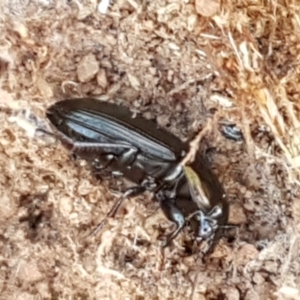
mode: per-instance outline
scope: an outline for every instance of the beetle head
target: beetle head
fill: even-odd
[[[197,205],[198,209],[191,213],[187,218],[193,225],[196,235],[196,239],[199,241],[208,240],[212,242],[218,238],[217,232],[220,232],[220,228],[227,222],[228,214],[228,206],[223,191],[216,181],[212,185],[211,182],[197,174],[194,169],[188,166],[184,166],[184,170],[192,201]]]
[[[193,219],[196,220],[198,225],[196,229],[196,237],[198,241],[201,241],[209,239],[213,240],[215,236],[216,231],[219,229],[219,225],[220,221],[222,218],[223,214],[222,207],[220,206],[216,206],[208,213],[206,213],[201,210],[198,210],[193,213],[186,218],[189,220]]]

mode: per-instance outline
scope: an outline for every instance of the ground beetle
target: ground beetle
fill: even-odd
[[[166,245],[177,236],[187,222],[191,225],[198,240],[208,240],[210,245],[219,239],[221,229],[228,221],[228,206],[222,186],[201,155],[197,154],[196,159],[188,166],[184,166],[180,163],[185,156],[189,149],[188,143],[184,143],[170,132],[158,127],[154,121],[148,120],[139,115],[133,117],[133,113],[126,107],[90,98],[79,98],[60,101],[50,106],[47,111],[47,116],[55,130],[55,134],[65,147],[79,157],[86,160],[92,165],[94,170],[108,169],[132,181],[135,185],[126,191],[124,197],[135,196],[147,190],[153,192],[167,218],[175,223],[177,227],[170,235],[167,240]],[[120,200],[114,207],[110,215],[114,214],[121,203]]]

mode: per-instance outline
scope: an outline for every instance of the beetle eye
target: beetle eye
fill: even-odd
[[[209,222],[207,220],[203,220],[205,221],[201,222],[201,227],[199,232],[199,236],[206,239],[207,238],[211,236],[213,232],[213,229]]]

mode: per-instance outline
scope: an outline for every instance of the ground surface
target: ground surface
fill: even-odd
[[[98,10],[96,1],[20,1],[1,1],[0,74],[1,129],[0,134],[0,299],[254,299],[300,299],[299,221],[300,217],[299,186],[299,85],[300,5],[293,1],[199,1],[151,1],[115,0],[103,15]],[[34,130],[26,122],[35,115],[43,126],[45,109],[56,100],[81,96],[91,96],[124,104],[148,118],[155,118],[158,123],[183,139],[193,138],[211,119],[212,114],[217,112],[219,120],[234,123],[244,134],[244,142],[234,142],[223,137],[216,125],[202,140],[201,150],[206,152],[212,167],[223,183],[231,205],[230,222],[238,227],[228,229],[212,255],[204,258],[188,243],[190,236],[181,234],[170,247],[162,251],[159,242],[160,233],[170,230],[171,226],[148,194],[126,201],[116,218],[110,220],[103,230],[91,240],[86,237],[107,212],[116,198],[109,188],[111,181],[92,176],[82,161],[72,161],[64,148],[52,141],[33,136]],[[105,8],[105,0],[99,8]]]

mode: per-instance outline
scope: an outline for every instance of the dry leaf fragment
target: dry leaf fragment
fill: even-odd
[[[238,250],[236,261],[240,264],[242,265],[247,263],[250,261],[255,259],[258,255],[258,251],[254,245],[250,244],[245,244]]]
[[[19,266],[18,278],[22,281],[31,283],[34,282],[41,280],[43,277],[43,276],[39,270],[39,269],[35,262],[28,262],[22,261]]]
[[[231,205],[230,210],[230,217],[229,215],[230,224],[237,225],[238,225],[246,223],[247,219],[242,206],[237,203],[235,203]]]
[[[140,83],[138,79],[136,79],[138,78],[128,73],[127,75],[130,83],[132,87],[136,90],[140,90]]]
[[[233,100],[220,94],[215,93],[210,96],[210,100],[217,103],[223,107],[226,108],[231,108],[233,105]]]
[[[228,297],[226,297],[227,299],[236,300],[240,299],[240,294],[238,290],[234,287],[228,287],[224,292],[224,294]]]
[[[119,83],[118,81],[117,83],[115,83],[111,85],[110,86],[107,92],[107,95],[112,95],[116,94],[119,89],[120,89],[121,85],[120,81]],[[106,100],[106,98],[105,98],[101,100]]]
[[[196,12],[201,15],[205,17],[210,17],[216,14],[218,11],[220,7],[220,1],[218,0],[208,0],[210,1],[204,0],[196,0],[195,4]]]
[[[21,292],[21,293],[16,294],[15,299],[18,300],[34,300],[35,298],[35,296],[31,294],[25,292]]]
[[[101,0],[98,6],[98,12],[100,12],[102,14],[106,14],[110,5],[110,0]]]
[[[85,8],[81,8],[79,11],[77,18],[79,20],[83,20],[85,19],[92,14],[92,12],[90,8],[83,7]]]
[[[40,77],[39,76],[36,83],[39,90],[43,98],[48,99],[50,99],[53,95],[53,91],[51,87],[47,81]]]
[[[105,89],[108,85],[108,83],[106,73],[104,69],[100,69],[97,75],[97,82],[99,86]]]
[[[80,82],[87,82],[94,78],[97,73],[98,73],[99,69],[99,64],[96,58],[93,54],[87,54],[79,63],[77,69],[77,75]]]
[[[275,294],[280,297],[278,298],[281,299],[286,299],[295,300],[300,298],[300,293],[299,289],[292,287],[288,286],[284,286],[279,289],[279,291]]]
[[[28,29],[23,23],[15,22],[14,30],[19,34],[21,38],[26,39],[28,38]]]
[[[3,194],[3,191],[0,200],[0,216],[2,221],[6,220],[12,216],[16,214],[17,208],[15,204],[11,201],[11,197],[9,193],[5,192]],[[5,146],[3,142],[1,143],[4,147]],[[13,168],[15,167],[13,164]],[[17,172],[16,170],[15,172]]]
[[[300,156],[295,156],[297,157],[293,157],[291,160],[291,164],[293,168],[299,168],[300,166]]]
[[[192,32],[195,28],[197,23],[198,18],[197,14],[191,14],[187,19],[187,26],[186,26],[188,31]]]

